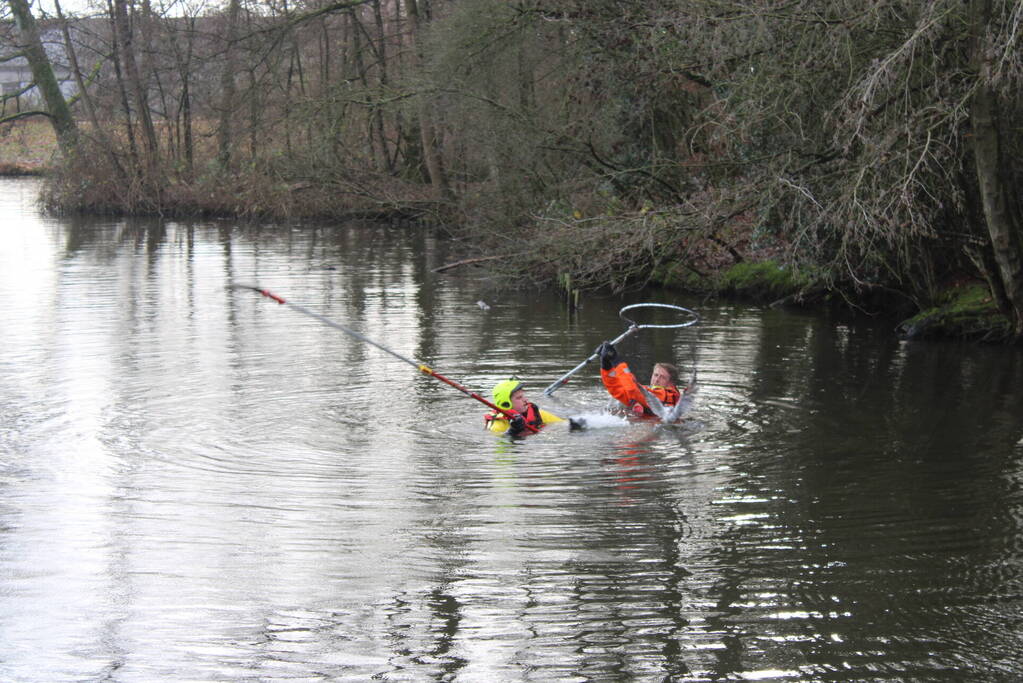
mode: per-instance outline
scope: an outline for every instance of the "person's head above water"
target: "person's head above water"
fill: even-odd
[[[495,405],[503,410],[514,410],[520,413],[525,412],[528,402],[523,387],[522,382],[516,379],[509,379],[500,382],[493,387],[492,394]]]
[[[679,372],[677,367],[671,363],[659,362],[654,365],[650,381],[650,386],[671,387],[676,387],[678,382]]]

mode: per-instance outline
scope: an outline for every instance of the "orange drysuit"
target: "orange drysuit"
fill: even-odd
[[[642,415],[654,415],[640,389],[639,384],[626,362],[621,361],[610,370],[601,369],[601,379],[608,392],[631,411],[636,413],[640,411],[636,408],[642,407]],[[680,398],[680,393],[676,387],[651,386],[646,388],[667,407],[677,404]]]

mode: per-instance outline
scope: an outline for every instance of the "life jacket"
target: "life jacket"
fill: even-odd
[[[639,412],[635,409],[640,406],[644,415],[653,415],[653,411],[649,407],[639,387],[639,383],[629,368],[626,362],[622,361],[610,370],[601,370],[602,381],[609,394],[633,412]],[[669,387],[652,386],[646,388],[667,407],[676,405],[682,396],[677,388]]]
[[[676,405],[681,398],[681,394],[676,387],[662,387],[654,385],[647,388],[659,398],[664,406],[668,407]]]
[[[527,408],[523,416],[527,424],[537,429],[541,428],[545,423],[539,407],[535,403],[527,403]],[[508,410],[507,415],[501,412],[493,411],[484,416],[485,424],[486,429],[491,429],[492,422],[501,420],[508,421],[509,419],[508,415],[514,416],[520,414],[513,410]]]

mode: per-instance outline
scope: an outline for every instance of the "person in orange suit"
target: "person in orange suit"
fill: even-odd
[[[601,362],[601,379],[607,391],[629,411],[636,416],[655,416],[642,392],[639,383],[626,362],[620,359],[616,349],[610,342],[604,341],[596,350]],[[681,398],[681,392],[677,386],[679,373],[677,367],[669,363],[659,362],[654,365],[649,386],[645,387],[649,392],[658,398],[665,407],[675,406]]]

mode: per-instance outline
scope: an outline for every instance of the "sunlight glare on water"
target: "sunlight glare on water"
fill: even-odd
[[[1021,523],[1023,366],[1019,349],[899,342],[888,327],[826,314],[763,309],[651,290],[618,297],[589,295],[572,312],[551,292],[509,290],[476,268],[437,274],[432,269],[457,258],[442,239],[419,227],[360,223],[308,226],[41,217],[35,206],[37,180],[0,180],[0,555],[0,681],[535,680],[1010,680],[1021,677]],[[618,349],[644,380],[656,360],[678,361],[686,378],[695,366],[700,388],[692,411],[680,427],[629,422],[609,414],[595,364],[546,399],[541,390],[625,328],[618,309],[644,300],[696,308],[703,320],[694,328],[638,332]],[[482,431],[484,406],[384,352],[231,282],[259,284],[486,395],[496,381],[516,374],[532,399],[553,412],[588,419],[582,432],[558,424],[518,441]]]

